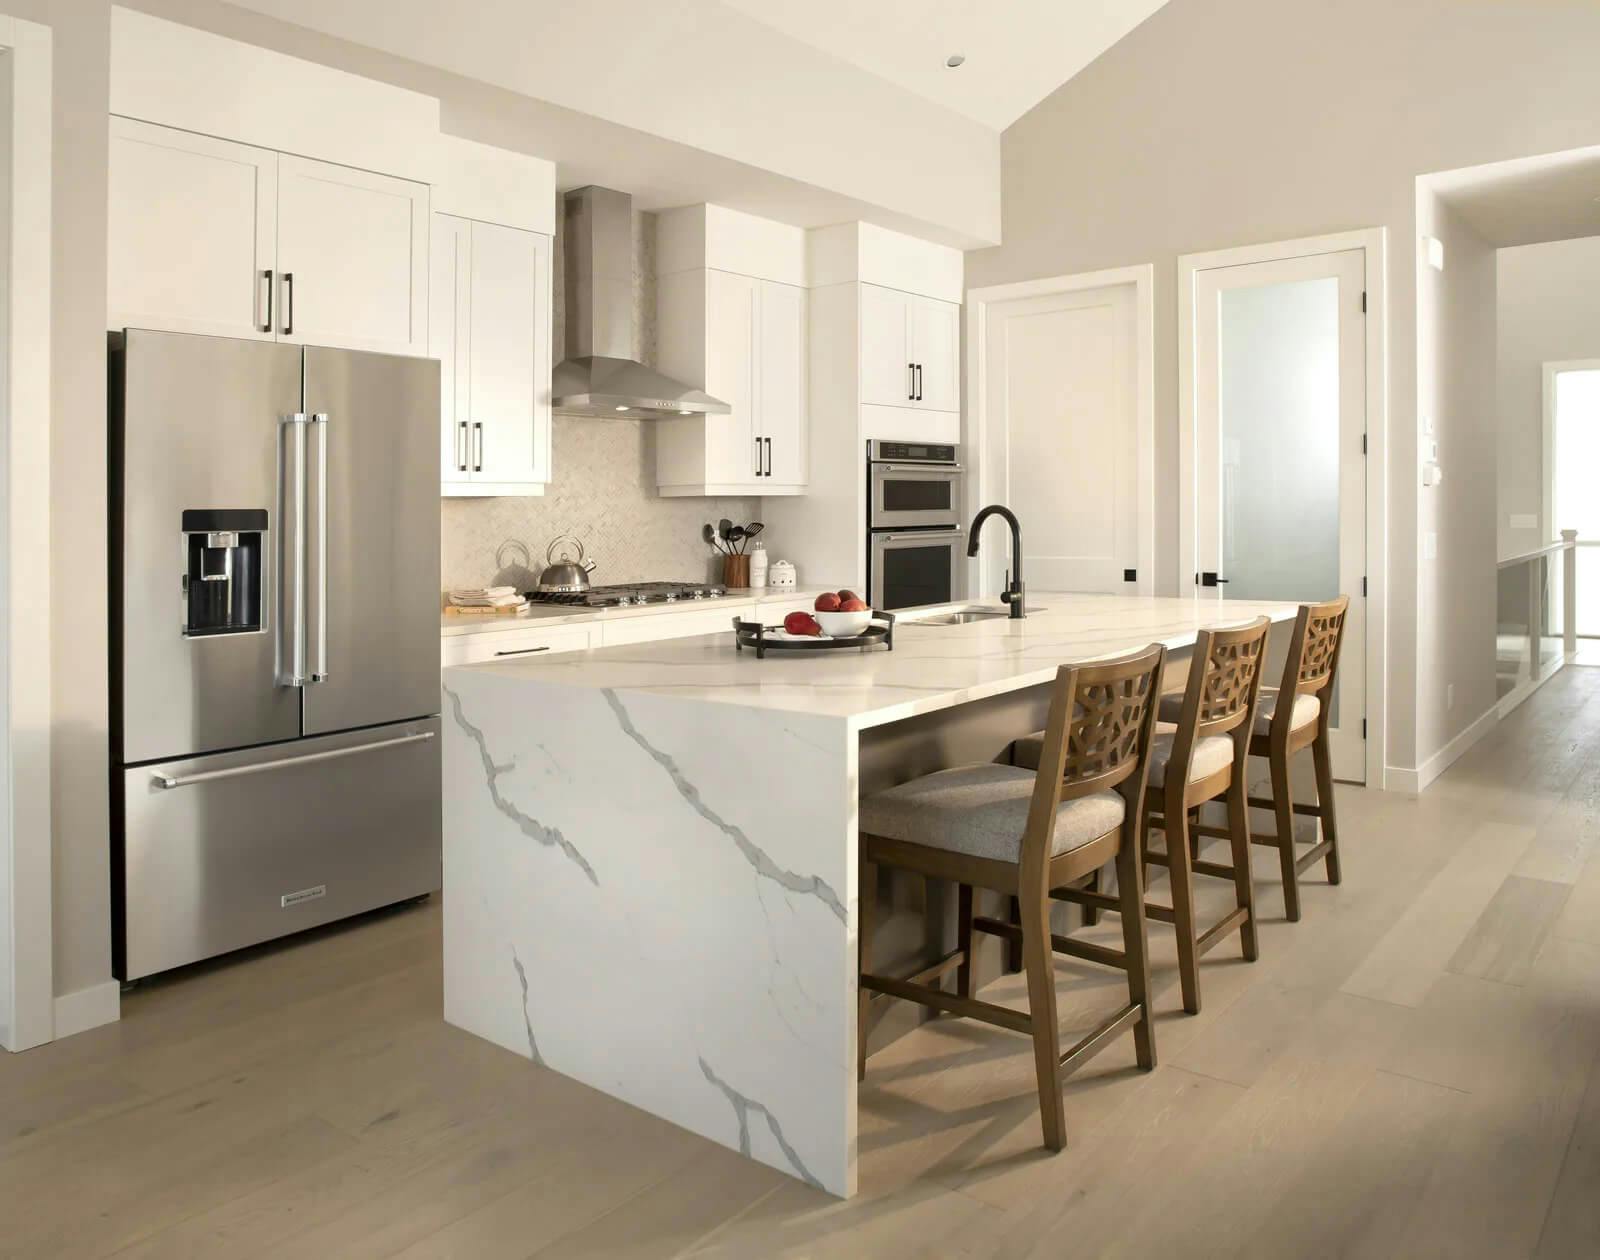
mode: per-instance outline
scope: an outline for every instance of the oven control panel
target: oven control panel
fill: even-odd
[[[869,443],[869,460],[877,462],[885,461],[952,464],[956,462],[956,445],[901,442],[897,441],[875,440]]]

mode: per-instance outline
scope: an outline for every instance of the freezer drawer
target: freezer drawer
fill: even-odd
[[[126,769],[123,773],[123,816],[120,827],[122,882],[114,963],[118,979],[134,979],[430,892],[441,887],[441,820],[439,722],[432,718],[249,750]]]

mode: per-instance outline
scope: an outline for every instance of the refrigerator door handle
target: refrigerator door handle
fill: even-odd
[[[399,737],[315,753],[188,775],[166,775],[158,771],[152,771],[152,785],[160,789],[169,790],[214,781],[326,761],[413,743],[428,741],[434,739],[434,731],[424,731]]]
[[[329,417],[328,413],[314,413],[309,420],[316,437],[315,532],[309,548],[310,580],[308,584],[312,603],[307,620],[311,634],[309,676],[311,682],[324,681],[329,675],[327,655],[328,601],[328,449]]]
[[[303,687],[309,680],[306,670],[306,629],[305,606],[307,553],[306,540],[306,518],[307,428],[311,418],[302,412],[283,417],[282,429],[285,445],[281,491],[284,500],[281,518],[284,522],[278,601],[280,634],[279,681],[282,686]]]

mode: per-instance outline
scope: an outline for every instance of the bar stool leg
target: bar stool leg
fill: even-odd
[[[1276,819],[1276,834],[1284,892],[1286,916],[1290,922],[1300,921],[1301,915],[1294,843],[1294,820],[1289,769],[1286,758],[1273,753],[1269,760]]]
[[[1050,927],[1050,900],[1043,889],[1033,889],[1021,896],[1023,952],[1029,995],[1029,1004],[1044,1143],[1049,1150],[1060,1151],[1066,1144],[1064,1106],[1061,1084],[1059,1036]]]
[[[1101,912],[1098,906],[1087,905],[1082,908],[1082,918],[1084,926],[1093,926],[1098,923]],[[1102,869],[1096,869],[1089,878],[1086,886],[1088,891],[1098,893],[1102,892]]]
[[[1140,876],[1140,862],[1136,843],[1131,843],[1143,829],[1142,821],[1131,837],[1125,837],[1116,857],[1118,891],[1130,1003],[1142,1005],[1144,1015],[1134,1029],[1136,1061],[1142,1069],[1149,1070],[1156,1066],[1157,1060],[1154,1037],[1143,886]]]
[[[1163,820],[1166,837],[1166,847],[1183,1003],[1186,1013],[1197,1014],[1201,1008],[1193,899],[1193,887],[1187,812],[1180,804],[1177,808],[1169,808]]]
[[[1023,971],[1023,950],[1020,940],[1009,940],[1006,945],[1006,968],[1009,973],[1014,974]],[[1019,898],[1013,895],[1009,900],[1009,923],[1020,926],[1022,922]]]
[[[870,958],[870,944],[877,897],[877,865],[864,859],[861,861],[858,895],[858,946],[859,974],[867,974]],[[864,1079],[866,1067],[870,1009],[872,994],[862,985],[858,997],[858,1080]]]
[[[1244,960],[1256,961],[1259,955],[1251,862],[1252,843],[1249,827],[1245,774],[1237,769],[1227,792],[1227,804],[1237,906],[1246,910],[1246,917],[1239,929]]]
[[[958,886],[957,933],[957,946],[964,957],[957,970],[957,991],[961,997],[972,998],[975,992],[973,960],[973,910],[974,890],[972,885],[963,883]]]
[[[1335,814],[1333,779],[1331,769],[1331,754],[1326,737],[1319,735],[1312,745],[1312,751],[1323,836],[1328,842],[1325,864],[1329,884],[1337,885],[1342,881]]]

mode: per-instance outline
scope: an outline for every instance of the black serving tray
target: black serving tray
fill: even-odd
[[[754,650],[758,659],[763,659],[768,651],[791,651],[812,652],[822,650],[850,648],[867,649],[881,644],[888,650],[893,651],[894,613],[872,610],[873,622],[861,634],[847,637],[806,639],[790,638],[775,639],[767,637],[769,632],[784,629],[781,625],[767,626],[759,622],[744,621],[736,616],[733,620],[737,650],[742,652],[747,646]]]

